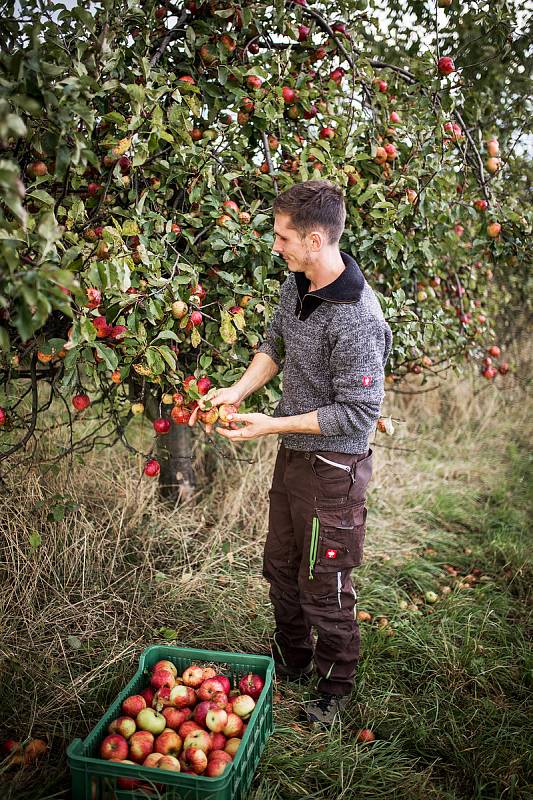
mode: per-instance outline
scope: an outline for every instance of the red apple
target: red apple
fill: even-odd
[[[193,714],[193,718],[196,723],[200,726],[205,726],[206,722],[206,716],[208,711],[217,707],[214,702],[210,701],[201,701],[195,708]]]
[[[507,362],[502,362],[498,368],[498,372],[502,375],[506,375],[509,371],[509,363]]]
[[[216,733],[212,732],[211,735],[211,750],[209,754],[209,759],[213,751],[222,750],[222,752],[224,748],[226,743],[226,736],[221,732]]]
[[[153,421],[153,427],[155,431],[158,435],[163,435],[167,434],[170,430],[170,426],[171,424],[169,419],[163,418],[159,418]],[[154,688],[159,688],[158,686]]]
[[[123,777],[119,777],[117,780],[117,787],[121,789],[128,790],[133,790],[138,788],[141,786],[141,782],[137,779]],[[136,762],[126,759],[120,761],[120,763],[131,765],[135,765]]]
[[[141,694],[128,696],[123,702],[121,708],[123,714],[135,718],[137,717],[138,713],[147,707],[147,703],[145,699]]]
[[[149,477],[154,477],[160,474],[160,466],[159,462],[155,459],[149,459],[146,463],[144,470],[144,474]]]
[[[499,358],[501,354],[501,350],[500,349],[497,345],[494,345],[489,348],[488,347],[487,353],[488,351],[489,355],[495,358]]]
[[[172,706],[170,706],[163,709],[162,713],[165,718],[167,727],[171,728],[177,731],[180,727],[187,719],[187,715],[191,711],[188,709],[177,709]]]
[[[320,130],[319,137],[321,139],[325,140],[329,139],[333,139],[335,135],[335,131],[332,127],[326,126]]]
[[[264,686],[264,681],[262,677],[256,674],[250,673],[242,678],[239,683],[239,687],[241,694],[248,695],[257,701]]]
[[[149,767],[153,768],[158,766],[158,764],[163,757],[164,756],[160,753],[151,752],[146,758],[144,762],[142,762],[142,766]]]
[[[231,756],[234,757],[241,743],[241,738],[229,738],[223,751],[227,753]]]
[[[110,336],[117,341],[122,341],[129,332],[127,327],[123,325],[117,325],[112,327],[109,333]]]
[[[196,695],[194,689],[191,687],[179,684],[171,690],[170,699],[172,704],[177,708],[183,708],[186,706],[193,706],[196,701]]]
[[[84,393],[77,393],[72,399],[72,404],[74,408],[78,411],[82,411],[91,405],[91,401],[88,395]]]
[[[100,305],[102,301],[101,292],[95,288],[90,287],[86,289],[88,301],[85,305],[90,309],[96,309]]]
[[[375,741],[376,738],[374,733],[369,729],[362,729],[357,732],[356,737],[356,742],[366,743]]]
[[[212,384],[211,380],[207,377],[201,377],[197,382],[197,386],[199,394],[203,396],[203,395],[207,394],[210,389]]]
[[[124,737],[117,733],[115,733],[105,737],[100,746],[100,757],[107,760],[116,759],[126,759],[128,755],[128,743]]]
[[[155,739],[153,751],[166,755],[171,755],[177,757],[181,751],[183,742],[180,736],[174,730],[170,731],[164,731]]]
[[[145,699],[147,707],[148,706],[152,706],[152,702],[154,697],[154,690],[150,687],[146,687],[140,692],[141,696]]]
[[[490,238],[496,238],[500,235],[501,229],[501,224],[497,222],[491,222],[487,227],[487,233]]]
[[[219,677],[214,677],[203,681],[197,692],[199,700],[211,700],[213,695],[218,692],[225,692],[225,683],[221,681]]]
[[[480,211],[484,211],[487,210],[488,206],[488,202],[486,200],[482,199],[477,199],[473,201],[473,207]]]
[[[183,750],[185,751],[189,748],[193,747],[197,749],[200,749],[207,753],[211,750],[212,746],[211,739],[209,733],[205,730],[192,730],[185,738],[183,741]]]
[[[446,57],[441,57],[438,61],[438,70],[440,74],[447,76],[455,71],[455,66],[452,58],[444,56]]]
[[[224,709],[221,708],[209,709],[206,715],[206,727],[211,731],[215,733],[221,733],[227,724],[228,714]]]
[[[164,686],[155,692],[152,702],[151,706],[158,711],[162,711],[164,708],[173,706],[171,699],[171,690],[168,686]]]
[[[148,755],[153,752],[154,746],[154,735],[150,732],[146,730],[140,730],[132,735],[129,741],[129,757],[137,763],[142,764]]]
[[[164,686],[168,686],[169,689],[173,689],[176,684],[176,679],[173,674],[169,669],[155,669],[150,678],[150,686],[154,689],[160,689]],[[155,427],[156,422],[167,422],[170,429],[170,423],[168,419],[162,420],[155,419],[154,426]]]
[[[207,754],[202,750],[195,747],[190,747],[184,750],[184,760],[188,767],[192,769],[195,774],[201,774],[206,770],[207,764]]]
[[[0,427],[4,426],[6,422],[7,418],[6,410],[2,407],[0,407]]]
[[[181,767],[180,762],[177,758],[171,755],[163,755],[157,764],[157,768],[163,770],[174,771],[178,772],[181,771]]]
[[[191,733],[195,731],[200,731],[204,729],[197,723],[191,719],[189,719],[181,724],[178,730],[179,734],[183,741]]]
[[[224,692],[216,692],[212,697],[212,702],[215,707],[221,708],[225,708],[228,702],[228,695]]]
[[[128,716],[121,716],[109,723],[108,730],[109,734],[117,733],[125,738],[126,740],[129,739],[136,730],[136,725],[135,720]]]
[[[204,773],[206,777],[218,777],[222,775],[228,766],[228,763],[231,763],[232,759],[228,754],[222,751],[221,755],[227,756],[229,758],[229,762],[219,756],[208,759],[208,763]]]
[[[185,685],[194,688],[198,688],[204,680],[203,675],[203,668],[196,665],[191,665],[185,669],[182,674],[182,678]],[[182,403],[183,401],[183,396],[179,395]],[[176,404],[176,395],[174,395],[174,401]],[[199,380],[205,380],[204,378]],[[202,393],[199,388],[199,392]]]
[[[229,738],[242,737],[243,731],[243,720],[236,714],[231,711],[228,715],[226,724],[222,731],[223,735]]]
[[[217,673],[215,669],[211,667],[205,667],[203,673],[203,679],[204,681],[214,677],[218,674]]]

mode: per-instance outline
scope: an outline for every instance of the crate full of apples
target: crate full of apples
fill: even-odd
[[[234,800],[245,792],[272,728],[272,688],[273,662],[269,657],[155,646],[143,652],[137,673],[84,742],[77,740],[69,747],[69,760],[73,781],[73,796],[82,800],[115,800],[152,797],[217,800]]]

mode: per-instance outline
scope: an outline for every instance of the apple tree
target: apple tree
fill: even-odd
[[[377,293],[395,337],[387,382],[392,391],[411,372],[427,383],[464,359],[477,359],[488,381],[510,368],[504,363],[480,363],[495,341],[504,285],[507,312],[517,298],[517,286],[508,280],[509,264],[521,270],[532,218],[524,212],[523,191],[507,178],[522,171],[523,153],[511,146],[520,126],[507,119],[501,130],[475,110],[476,74],[462,70],[456,43],[463,16],[458,7],[448,21],[453,29],[428,39],[437,10],[427,17],[419,3],[414,45],[394,49],[408,34],[393,4],[387,21],[374,0],[245,2],[96,2],[90,6],[27,1],[21,10],[10,0],[0,35],[0,351],[0,460],[19,462],[39,455],[40,433],[53,425],[58,434],[52,459],[119,441],[136,454],[131,419],[145,415],[154,425],[154,452],[143,453],[145,475],[159,476],[162,493],[174,498],[193,485],[189,416],[197,400],[213,386],[229,386],[241,376],[263,336],[276,306],[285,266],[272,253],[272,200],[295,181],[326,177],[346,189],[348,220],[341,247],[354,255]],[[247,410],[269,410],[280,397],[280,377],[249,399]],[[499,17],[512,27],[514,12],[502,3]],[[388,21],[394,32],[393,43],[379,32]],[[197,432],[213,447],[218,446],[201,424]]]

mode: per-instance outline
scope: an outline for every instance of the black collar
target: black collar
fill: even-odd
[[[303,301],[304,296],[314,297],[331,302],[352,303],[359,301],[364,287],[365,279],[356,261],[348,254],[342,251],[340,252],[345,268],[341,274],[331,283],[313,292],[309,292],[309,288],[310,282],[303,272],[295,272],[295,278],[300,300]]]

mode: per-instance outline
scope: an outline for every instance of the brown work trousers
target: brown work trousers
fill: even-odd
[[[276,628],[273,639],[273,654],[276,661],[293,668],[306,667],[313,659],[319,676],[318,691],[339,695],[350,694],[360,654],[360,637],[355,615],[357,596],[351,581],[351,570],[362,563],[367,509],[365,505],[366,490],[372,474],[372,449],[359,455],[324,451],[305,452],[287,449],[280,443],[270,492],[269,527],[264,553],[263,574],[270,584],[270,598],[274,608]],[[318,456],[348,467],[349,471],[322,461]],[[312,627],[317,629],[317,642],[313,646]]]

